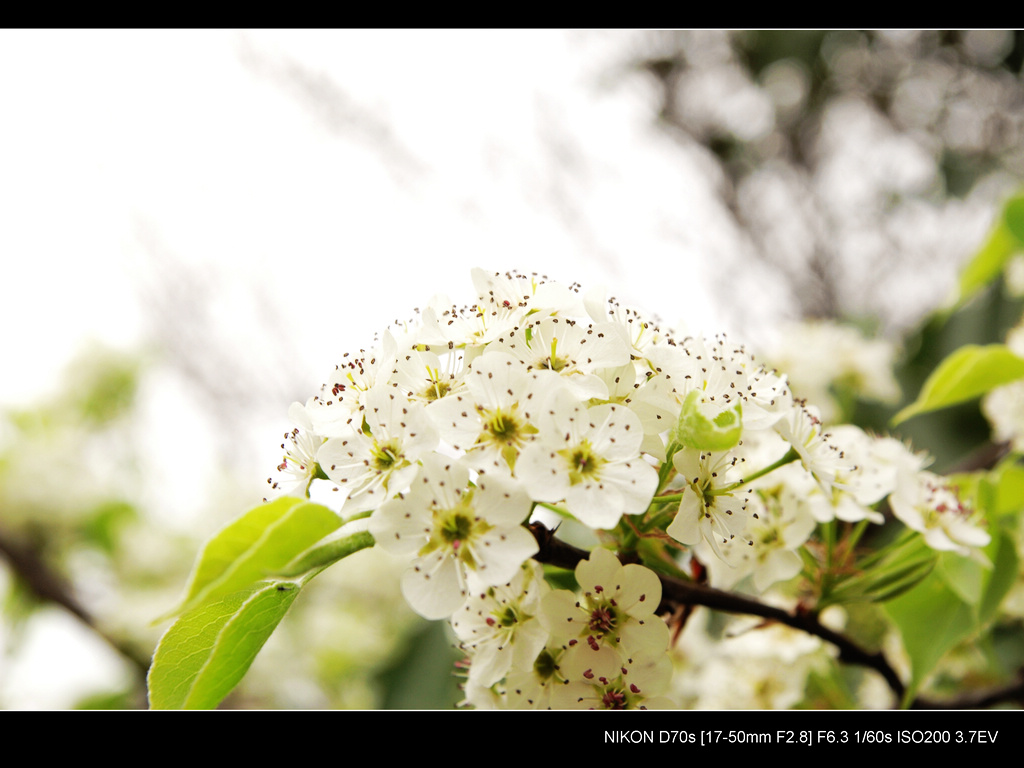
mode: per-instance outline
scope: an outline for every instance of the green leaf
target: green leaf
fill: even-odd
[[[294,559],[341,525],[341,519],[327,507],[296,498],[283,497],[270,503],[256,507],[225,527],[207,543],[198,559],[183,604],[170,615],[189,610],[202,603],[227,595],[285,569]]]
[[[1019,559],[1012,535],[1007,535],[999,526],[991,525],[988,530],[994,539],[985,550],[994,565],[986,574],[986,582],[977,608],[979,622],[986,624],[993,620],[1003,599],[1016,583],[1019,571]]]
[[[954,593],[937,573],[933,572],[913,589],[886,602],[883,608],[901,632],[905,648],[910,658],[912,676],[905,695],[904,703],[911,701],[919,687],[934,669],[943,655],[976,630],[975,617],[971,608]]]
[[[978,606],[982,599],[985,588],[987,584],[990,567],[986,567],[974,560],[954,553],[946,552],[939,557],[939,575],[949,588],[953,592],[965,603],[973,607]]]
[[[1008,201],[1004,208],[1003,221],[1009,230],[1018,241],[1020,247],[1024,248],[1024,194],[1015,196]]]
[[[991,478],[994,474],[995,478],[994,498],[985,508],[987,513],[996,517],[1012,514],[1017,514],[1024,509],[1024,468],[1013,463],[1008,463],[989,474]]]
[[[993,565],[987,566],[951,552],[940,553],[938,566],[916,588],[889,601],[884,607],[901,632],[906,650],[911,659],[912,677],[905,701],[910,701],[917,689],[939,662],[943,655],[960,642],[982,631],[996,616],[998,607],[1017,579],[1018,559],[1012,537],[1003,534],[999,525],[992,523],[988,529],[994,540],[984,550]]]
[[[1003,345],[994,344],[985,346],[967,345],[959,349],[946,358],[927,379],[916,401],[899,412],[892,420],[895,425],[915,415],[942,408],[975,398],[997,387],[1024,377],[1024,361]]]
[[[960,303],[964,302],[978,290],[996,278],[1003,270],[1007,262],[1015,253],[1024,251],[1024,195],[1018,195],[1008,201],[1004,208],[1002,215],[995,225],[987,240],[962,273],[960,283]]]
[[[300,585],[292,582],[261,582],[215,601],[204,604],[185,613],[168,630],[158,644],[148,678],[150,708],[155,709],[213,709],[237,685],[270,635],[287,612],[299,591]]]

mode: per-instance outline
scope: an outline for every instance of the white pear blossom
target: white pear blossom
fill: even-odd
[[[632,515],[640,514],[647,510],[658,483],[657,471],[639,455],[644,432],[638,418],[628,409],[612,405],[599,405],[588,409],[566,390],[555,392],[538,420],[540,430],[535,439],[524,449],[517,465],[517,475],[534,499],[550,502],[564,502],[568,510],[582,522],[594,528],[612,529],[623,514]]]
[[[386,383],[394,372],[398,354],[398,344],[391,331],[385,331],[379,348],[369,352],[360,349],[360,357],[351,357],[347,352],[344,356],[345,361],[334,369],[327,382],[321,386],[320,393],[307,401],[306,410],[316,432],[326,438],[347,433],[347,426],[352,416],[365,402],[366,393],[379,384]]]
[[[804,467],[815,479],[826,494],[830,494],[837,481],[837,475],[854,470],[856,465],[844,455],[841,449],[830,442],[831,434],[825,431],[817,409],[797,403],[791,408],[786,415],[775,423],[774,428],[797,452]]]
[[[452,351],[440,356],[429,349],[414,348],[399,355],[391,381],[392,385],[400,389],[412,401],[431,406],[454,392],[461,391],[463,382],[463,356],[461,352]]]
[[[627,333],[622,326],[614,323],[585,324],[559,317],[550,317],[538,320],[531,318],[527,328],[512,332],[498,339],[494,348],[505,351],[521,360],[533,371],[549,371],[557,374],[579,399],[595,398],[603,400],[608,398],[608,388],[595,371],[603,368],[624,366],[631,361]]]
[[[569,683],[562,668],[562,663],[567,650],[559,646],[546,646],[537,656],[532,665],[511,669],[507,678],[505,688],[506,706],[513,709],[531,709],[548,710],[553,708],[552,703],[555,693]]]
[[[603,647],[595,653],[582,652],[562,665],[569,680],[569,684],[554,688],[550,705],[555,709],[625,710],[650,710],[675,709],[678,705],[663,694],[668,690],[671,678],[672,663],[664,651],[652,653],[635,653],[626,658],[621,657],[608,647]],[[575,667],[581,664],[588,667],[581,670]]]
[[[366,406],[354,412],[343,429],[338,427],[338,436],[328,439],[320,449],[319,458],[323,472],[347,494],[346,510],[351,511],[374,510],[391,497],[407,488],[419,471],[418,460],[433,451],[438,445],[439,437],[422,406],[396,394],[390,387],[379,388],[366,393]]]
[[[543,578],[542,568],[531,561],[527,561],[508,584],[488,587],[470,595],[463,606],[452,616],[451,623],[462,649],[470,654],[470,680],[487,688],[503,678],[513,669],[521,669],[531,667],[550,636],[539,620],[541,599],[551,590]]]
[[[480,478],[475,486],[470,484],[468,470],[453,461],[432,454],[424,457],[422,473],[409,491],[390,501],[374,512],[369,529],[380,546],[396,554],[414,556],[402,580],[402,592],[414,610],[429,619],[447,618],[460,606],[469,594],[468,590],[505,584],[513,578],[520,566],[539,550],[535,538],[522,524],[530,512],[530,500],[520,489],[501,477]]]
[[[1020,453],[1024,452],[1024,381],[1016,381],[996,388],[986,394],[982,401],[982,411],[992,426],[994,438],[999,441],[1009,442],[1014,451]],[[1006,342],[1009,349],[1019,356],[1024,357],[1024,321],[1008,332]]]
[[[894,515],[910,528],[921,533],[925,541],[931,548],[941,551],[954,551],[963,555],[969,555],[972,549],[986,546],[990,541],[990,536],[983,528],[974,512],[961,501],[956,488],[937,475],[926,471],[918,473],[917,484],[913,487],[903,486],[889,498]]]
[[[287,494],[308,495],[308,488],[319,473],[318,452],[324,440],[315,433],[304,406],[296,401],[289,409],[289,418],[298,426],[284,435],[285,442],[280,445],[284,453],[283,460],[276,468],[283,475],[278,482],[268,477],[268,482],[274,490],[282,490]]]
[[[639,367],[650,369],[646,358],[648,350],[667,337],[654,322],[642,317],[641,313],[635,309],[623,306],[614,297],[606,299],[606,290],[599,288],[595,288],[588,292],[584,299],[587,312],[595,323],[613,322],[621,325],[626,329],[631,347],[631,355]]]
[[[579,597],[566,590],[555,590],[542,599],[541,620],[554,638],[569,649],[570,656],[561,663],[579,664],[581,669],[594,668],[604,656],[596,655],[601,648],[614,648],[624,660],[633,655],[664,655],[668,645],[669,634],[666,625],[655,613],[661,600],[661,584],[654,572],[636,563],[623,566],[612,552],[599,547],[592,551],[589,559],[581,561],[574,572],[583,594]],[[584,660],[571,660],[577,654],[582,654]]]
[[[529,371],[523,363],[510,355],[496,352],[477,357],[466,376],[464,390],[439,402],[429,411],[432,419],[447,442],[464,453],[463,463],[477,471],[510,474],[520,452],[537,431],[531,420],[541,398],[534,396],[540,392],[537,373]]]
[[[673,456],[674,465],[684,485],[678,512],[666,532],[682,544],[695,545],[702,541],[707,542],[718,557],[727,560],[720,546],[738,538],[748,547],[752,543],[743,535],[752,512],[748,507],[749,489],[731,487],[742,477],[737,467],[741,462],[732,452],[707,452],[684,448]]]
[[[528,276],[513,272],[489,273],[475,267],[470,273],[479,298],[478,305],[484,311],[499,312],[516,308],[525,313],[537,313],[542,316],[559,314],[577,316],[582,314],[583,308],[577,293],[577,286],[566,287],[550,280],[545,276],[534,273]]]
[[[751,513],[742,537],[721,543],[718,547],[724,556],[724,561],[717,558],[706,558],[712,576],[711,581],[718,588],[731,588],[745,577],[751,576],[756,590],[762,594],[773,584],[793,578],[801,571],[803,563],[796,550],[810,538],[817,522],[789,484],[783,483],[772,488],[760,490],[752,495],[746,504]],[[780,473],[790,469],[792,465],[781,468]],[[813,481],[810,489],[817,490]]]
[[[842,411],[832,392],[835,386],[850,390],[861,398],[889,403],[898,402],[901,388],[892,373],[897,351],[893,344],[883,339],[867,339],[855,328],[822,321],[787,324],[770,354],[771,363],[786,372],[788,380],[798,396],[816,404],[821,410],[822,421],[831,424]]]

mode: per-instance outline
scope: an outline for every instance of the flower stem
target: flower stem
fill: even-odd
[[[728,493],[741,487],[752,481],[768,474],[776,469],[799,459],[799,455],[795,449],[791,448],[781,459],[731,484],[712,491],[713,495],[719,495]]]
[[[343,525],[347,524],[355,520],[366,518],[371,516],[374,510],[366,510],[368,511],[359,512],[352,515],[344,520],[342,524]]]

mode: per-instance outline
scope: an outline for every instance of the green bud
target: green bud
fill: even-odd
[[[680,443],[685,446],[703,451],[721,451],[730,449],[738,443],[742,434],[742,408],[739,402],[723,407],[705,400],[702,392],[695,390],[688,394],[684,401],[677,428],[677,436]]]

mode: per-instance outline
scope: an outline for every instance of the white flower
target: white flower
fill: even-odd
[[[346,506],[350,512],[375,509],[392,496],[406,489],[418,473],[418,460],[437,447],[440,438],[421,407],[411,402],[390,387],[378,387],[365,394],[366,407],[355,412],[344,429],[338,428],[338,436],[328,439],[320,449],[319,460],[324,473],[348,494]]]
[[[536,404],[534,396],[537,391],[537,374],[529,372],[518,359],[500,352],[484,354],[473,362],[466,377],[464,390],[433,405],[430,414],[445,440],[457,449],[467,452],[462,463],[480,472],[498,471],[508,475],[515,466],[519,453],[537,430],[531,423],[531,414]]]
[[[973,511],[964,505],[958,496],[957,489],[949,484],[942,478],[929,472],[924,471],[919,473],[916,487],[902,486],[890,496],[890,505],[895,516],[910,528],[921,533],[929,547],[941,551],[954,551],[965,556],[970,554],[971,548],[985,547],[990,541],[990,535],[979,526]]]
[[[659,481],[656,470],[639,455],[643,434],[639,418],[626,408],[612,405],[599,405],[588,409],[564,389],[555,393],[539,419],[540,431],[535,440],[524,449],[516,468],[516,474],[534,499],[550,502],[564,502],[568,510],[583,523],[594,528],[607,529],[614,527],[623,514],[634,515],[646,512]]]
[[[633,710],[676,709],[676,703],[661,695],[668,689],[672,674],[672,664],[665,651],[652,654],[635,654],[622,659],[609,648],[603,647],[595,655],[585,652],[576,655],[574,659],[563,661],[562,669],[569,679],[569,684],[555,687],[550,703],[553,709]],[[579,671],[573,664],[589,662],[594,666]]]
[[[726,345],[724,338],[720,337],[709,343],[701,337],[689,337],[681,345],[655,346],[650,353],[650,359],[657,373],[668,381],[678,402],[682,403],[690,393],[695,391],[699,393],[701,401],[720,409],[728,409],[746,400],[747,375],[745,370],[733,360],[733,350]]]
[[[586,294],[584,301],[587,312],[595,323],[614,322],[620,324],[626,329],[631,346],[631,354],[639,366],[647,367],[646,356],[649,349],[667,336],[652,322],[642,317],[640,313],[634,309],[622,306],[614,297],[606,300],[606,291],[602,288],[594,288]]]
[[[399,355],[391,382],[405,392],[410,400],[431,406],[452,393],[461,389],[463,368],[463,358],[460,352],[447,352],[443,359],[431,350],[412,349]]]
[[[570,289],[556,282],[549,282],[546,276],[534,274],[527,276],[514,272],[490,273],[475,267],[471,272],[471,277],[478,294],[478,307],[485,312],[498,312],[517,309],[523,313],[530,311],[546,314],[567,314],[578,315],[582,313],[582,307],[574,287]]]
[[[416,556],[402,579],[402,591],[411,607],[427,619],[448,618],[465,601],[472,577],[474,588],[500,585],[509,582],[523,563],[539,550],[536,541],[522,523],[530,512],[531,504],[527,496],[508,481],[498,477],[480,479],[475,487],[470,485],[468,470],[453,461],[431,454],[424,457],[422,473],[409,492],[384,504],[371,518],[370,530],[379,546],[394,553]]]
[[[1014,451],[1019,453],[1024,452],[1024,382],[1014,382],[994,389],[982,399],[982,411],[992,427],[994,439],[1001,442],[1010,442]]]
[[[845,456],[841,450],[830,442],[831,435],[824,430],[816,408],[795,404],[786,415],[775,423],[774,428],[797,452],[805,469],[810,472],[826,494],[830,494],[837,482],[837,474],[852,472],[857,466]]]
[[[540,651],[532,665],[511,668],[506,681],[506,690],[507,706],[513,709],[552,709],[553,694],[569,682],[562,671],[561,662],[567,651],[560,647],[546,647]]]
[[[626,330],[620,324],[610,323],[582,324],[558,316],[539,320],[532,319],[528,327],[506,335],[497,340],[496,348],[519,358],[533,371],[548,371],[558,375],[579,399],[608,399],[608,387],[595,373],[598,369],[624,366],[630,362],[630,349]]]
[[[525,669],[531,667],[548,639],[548,633],[539,620],[540,601],[551,589],[544,580],[542,567],[528,560],[507,585],[489,587],[471,595],[462,607],[452,616],[451,623],[463,649],[471,655],[470,680],[483,686],[490,686],[502,679],[513,669]]]
[[[377,385],[387,383],[394,372],[398,353],[397,343],[390,331],[385,331],[379,348],[368,353],[360,349],[360,357],[351,358],[347,352],[344,356],[346,361],[337,366],[318,394],[307,402],[306,410],[316,432],[326,437],[332,437],[347,433],[347,426],[352,416],[365,402],[366,394]]]
[[[282,489],[287,494],[308,495],[309,486],[318,474],[319,468],[317,461],[318,451],[324,440],[314,433],[309,417],[303,405],[297,402],[289,408],[289,418],[299,426],[284,435],[286,441],[280,445],[285,454],[282,461],[276,469],[285,476],[278,481],[267,478],[274,490]]]
[[[789,709],[806,697],[807,674],[814,670],[826,673],[834,664],[828,645],[812,635],[775,623],[741,619],[725,620],[705,609],[699,609],[687,623],[686,628],[674,649],[679,665],[685,661],[687,670],[677,668],[673,692],[687,708],[708,710],[761,709]]]
[[[832,392],[834,387],[850,391],[860,398],[895,403],[900,397],[900,387],[892,373],[897,349],[889,342],[881,339],[866,339],[856,328],[820,321],[789,324],[780,335],[781,340],[771,355],[771,362],[786,372],[791,385],[799,397],[805,398],[820,407],[823,421],[831,424],[842,411]]]
[[[705,540],[718,557],[729,562],[719,545],[740,537],[745,545],[751,544],[743,534],[751,514],[747,507],[749,490],[727,488],[741,478],[735,468],[740,460],[730,452],[702,452],[685,448],[674,455],[673,462],[678,473],[685,483],[678,513],[665,531],[682,544],[693,545]]]
[[[665,623],[655,614],[661,599],[661,584],[654,572],[643,566],[634,564],[623,566],[613,554],[604,548],[595,548],[588,559],[580,562],[575,569],[577,581],[584,593],[578,597],[567,590],[555,590],[542,600],[542,621],[556,641],[561,641],[571,653],[562,663],[579,664],[582,671],[600,666],[605,673],[618,666],[616,662],[600,662],[606,657],[596,654],[602,648],[614,648],[623,660],[634,655],[656,656],[665,654],[668,646],[669,634]],[[577,653],[583,656],[582,660],[572,659]]]
[[[719,588],[731,588],[745,576],[752,574],[755,589],[761,594],[776,582],[788,580],[800,572],[804,563],[795,551],[809,539],[817,523],[805,505],[801,503],[792,486],[784,484],[755,494],[748,500],[748,508],[752,513],[742,537],[720,545],[726,561],[735,567],[721,566],[715,558],[707,563],[712,573],[712,583]]]
[[[837,465],[832,493],[824,493],[821,488],[805,488],[802,492],[802,501],[807,504],[816,520],[823,523],[835,519],[850,522],[866,520],[879,524],[884,522],[883,515],[871,507],[896,490],[901,484],[916,487],[917,474],[927,463],[927,456],[915,454],[903,443],[893,438],[871,437],[855,425],[841,425],[830,429],[829,440],[845,464]],[[801,486],[806,484],[798,480]]]

